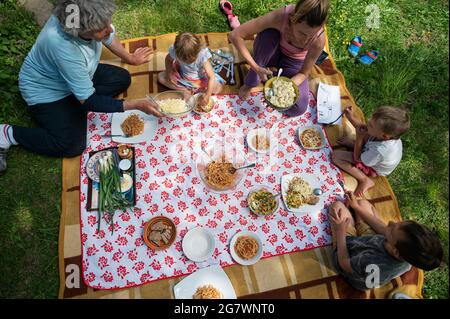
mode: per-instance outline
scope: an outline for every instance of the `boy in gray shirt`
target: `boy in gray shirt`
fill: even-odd
[[[342,275],[354,288],[362,291],[382,285],[410,270],[411,265],[424,270],[431,270],[439,266],[443,256],[443,250],[438,237],[427,228],[413,221],[391,222],[387,225],[379,218],[375,207],[365,200],[357,200],[353,192],[348,192],[346,196],[349,207],[353,209],[355,214],[354,219],[348,207],[343,202],[334,202],[329,209],[329,216],[333,231],[334,263],[338,273]]]

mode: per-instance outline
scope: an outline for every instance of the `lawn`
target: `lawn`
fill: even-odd
[[[367,2],[360,0],[333,0],[328,27],[331,50],[339,68],[346,77],[348,88],[367,117],[380,105],[406,106],[411,112],[412,128],[404,138],[404,159],[389,179],[398,199],[403,218],[416,220],[434,229],[441,237],[446,253],[444,265],[439,269],[426,274],[424,293],[426,298],[448,298],[448,65],[448,2],[443,0],[399,1],[374,0],[380,11],[379,26],[369,29],[366,24],[369,13],[365,12]],[[57,246],[60,209],[61,173],[61,160],[33,155],[16,146],[10,151],[7,175],[0,177],[0,270],[4,275],[0,277],[0,298],[56,298],[59,284]],[[228,27],[217,7],[217,0],[119,0],[114,22],[121,39],[186,30],[194,32],[227,31]],[[27,113],[17,88],[17,75],[23,60],[39,32],[30,15],[16,5],[14,0],[0,2],[0,124],[36,125]],[[371,66],[356,65],[346,51],[346,44],[355,35],[362,35],[364,42],[364,49],[379,49],[382,56]],[[243,22],[283,5],[287,1],[234,0],[235,11]]]

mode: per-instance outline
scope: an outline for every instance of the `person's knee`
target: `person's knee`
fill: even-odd
[[[281,36],[280,31],[274,28],[269,28],[260,32],[257,36],[255,40],[259,38],[265,38],[270,39],[274,41],[279,41]]]
[[[129,87],[130,86],[132,81],[131,76],[128,70],[122,69],[121,69],[119,77],[120,79],[120,83],[121,89],[122,91],[126,91]]]
[[[86,147],[86,138],[80,137],[78,138],[70,138],[60,139],[57,144],[57,146],[56,155],[62,157],[73,157],[82,154]]]
[[[335,201],[337,202],[332,203],[329,207],[330,212],[336,212],[340,210],[341,209],[347,208],[346,207],[344,203],[340,201]]]

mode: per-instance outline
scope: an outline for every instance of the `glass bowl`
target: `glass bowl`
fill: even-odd
[[[184,94],[182,91],[165,91],[158,94],[153,97],[149,97],[150,101],[152,99],[157,103],[159,107],[158,110],[163,114],[168,117],[174,118],[178,118],[183,116],[191,112],[195,105],[186,102]],[[164,101],[170,99],[179,99],[183,101],[185,105],[185,110],[181,112],[177,113],[172,113],[166,112],[161,109],[160,104],[163,100]]]
[[[247,161],[243,152],[237,150],[236,148],[225,145],[218,146],[216,145],[204,150],[199,153],[196,163],[196,169],[198,175],[206,187],[213,192],[220,193],[231,193],[238,190],[245,177],[247,174],[247,168],[238,170],[233,174],[234,178],[230,184],[224,186],[212,184],[209,182],[207,174],[207,166],[213,161],[220,161],[223,155],[225,157],[225,161],[232,164],[234,168],[238,168],[247,165]]]
[[[280,107],[275,105],[270,102],[270,99],[268,95],[268,91],[273,88],[273,82],[278,78],[275,76],[266,81],[264,87],[264,98],[266,103],[273,108],[280,111],[286,111],[293,107],[298,100],[299,98],[299,91],[298,87],[293,80],[287,77],[281,76],[280,75],[279,80],[286,81],[292,83],[296,95],[295,102],[291,105],[287,107]]]
[[[276,193],[272,191],[272,187],[267,185],[259,185],[250,190],[247,197],[247,202],[249,210],[254,214],[260,216],[269,216],[273,214],[278,211],[280,204],[280,196],[276,196],[274,199],[276,205],[272,211],[265,214],[259,212],[253,208],[250,201],[251,199],[252,194],[261,190],[263,190],[269,192],[273,195],[276,195]]]

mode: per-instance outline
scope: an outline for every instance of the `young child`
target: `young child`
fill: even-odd
[[[356,129],[356,142],[347,137],[340,138],[337,143],[351,148],[355,148],[353,152],[337,150],[333,154],[333,163],[354,177],[358,180],[358,185],[355,191],[355,195],[360,196],[370,188],[374,186],[374,182],[368,177],[383,176],[387,176],[396,168],[402,157],[402,144],[400,137],[410,128],[410,121],[408,113],[404,109],[386,106],[377,109],[369,120],[366,125],[358,120],[353,113],[351,107],[346,108],[345,114],[348,119]]]
[[[443,249],[438,237],[427,228],[413,221],[390,222],[386,225],[378,216],[376,209],[367,200],[357,200],[353,192],[348,192],[346,196],[349,206],[354,210],[355,218],[354,220],[351,213],[343,202],[334,202],[329,209],[330,222],[332,226],[334,255],[333,261],[338,272],[355,288],[362,291],[372,288],[371,284],[376,276],[369,277],[374,269],[379,268],[379,282],[380,286],[410,270],[411,265],[424,270],[432,270],[440,265],[443,255]]]
[[[173,89],[185,91],[187,95],[203,91],[205,92],[199,99],[198,103],[202,106],[207,105],[212,94],[217,94],[222,91],[225,81],[217,74],[215,74],[210,62],[211,54],[207,48],[202,48],[201,40],[195,35],[188,32],[178,34],[173,45],[169,49],[169,53],[166,57],[165,61],[166,71],[162,72],[158,74],[158,81],[165,86]]]

